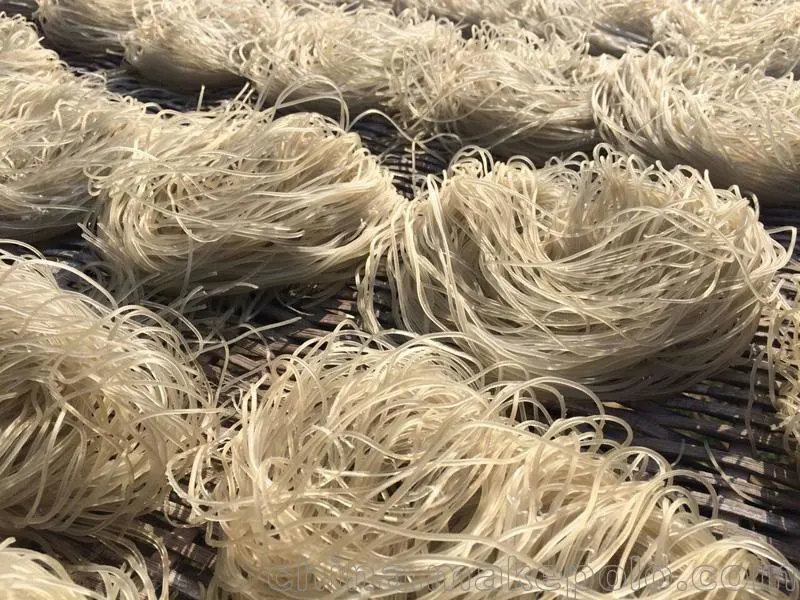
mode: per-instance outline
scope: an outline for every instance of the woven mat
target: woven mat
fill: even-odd
[[[679,468],[691,470],[697,478],[680,482],[688,486],[706,514],[710,514],[712,498],[704,484],[713,486],[717,493],[720,518],[765,537],[800,568],[800,477],[797,466],[787,452],[779,421],[767,395],[767,377],[763,369],[758,369],[756,392],[749,415],[750,377],[758,347],[763,346],[764,336],[760,332],[754,341],[754,349],[728,370],[673,398],[650,402],[607,404],[608,413],[625,418],[635,432],[634,444],[659,451]],[[258,368],[277,354],[292,352],[300,343],[332,330],[342,320],[356,316],[355,291],[350,285],[334,299],[309,306],[298,300],[292,310],[276,301],[265,305],[259,317],[259,325],[296,317],[298,309],[306,315],[291,325],[262,334],[265,342],[247,341],[234,346],[228,369],[244,372]],[[198,600],[213,571],[214,551],[205,545],[203,529],[175,526],[185,521],[190,511],[173,497],[165,513],[158,512],[141,519],[163,539],[170,552],[171,586],[174,598]],[[410,198],[424,173],[438,173],[447,165],[448,155],[444,148],[432,154],[409,149],[389,124],[376,117],[363,120],[354,127],[369,148],[395,174],[397,189]],[[111,76],[111,88],[177,110],[196,106],[197,100],[155,88],[126,72],[114,58],[102,62],[87,63],[65,56],[72,65],[83,70],[102,70]],[[51,258],[80,264],[86,256],[81,244],[69,242],[45,250]],[[762,211],[762,219],[771,226],[800,225],[800,210]],[[574,403],[568,407],[571,415],[589,414],[592,407]],[[154,555],[149,560],[154,580],[161,578],[160,559]],[[223,356],[209,356],[207,367],[212,374],[223,361]],[[235,91],[205,97],[207,105]]]

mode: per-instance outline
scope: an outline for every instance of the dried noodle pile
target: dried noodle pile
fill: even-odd
[[[613,420],[604,416],[551,420],[540,409],[538,421],[518,421],[524,406],[555,397],[566,382],[549,378],[499,385],[484,385],[474,365],[430,339],[414,339],[395,349],[384,343],[368,348],[364,336],[340,331],[270,364],[269,386],[261,390],[256,382],[240,398],[242,418],[228,439],[199,452],[190,482],[175,488],[193,506],[196,517],[209,523],[209,543],[219,546],[214,586],[221,596],[252,600],[277,597],[327,598],[360,595],[426,600],[489,595],[507,599],[539,591],[537,598],[620,598],[633,596],[669,600],[682,597],[717,599],[722,592],[761,600],[787,598],[773,583],[758,581],[759,568],[775,563],[796,572],[773,548],[744,534],[713,535],[724,524],[701,518],[690,494],[674,482],[677,474],[659,454],[604,437]],[[704,575],[700,587],[696,575],[702,566]],[[608,572],[617,574],[617,591]]]
[[[157,121],[136,155],[111,165],[107,175],[95,179],[94,188],[102,206],[95,242],[109,262],[154,292],[190,292],[199,286],[216,293],[248,291],[254,287],[272,289],[292,285],[341,283],[351,278],[368,253],[371,240],[387,230],[399,196],[389,175],[366,150],[356,134],[345,133],[336,123],[313,113],[300,113],[276,119],[271,111],[261,112],[235,102],[205,113],[189,113]]]
[[[446,133],[455,133],[466,143],[481,144],[507,156],[520,153],[542,161],[555,154],[589,148],[597,141],[591,106],[592,85],[613,62],[588,56],[588,47],[583,42],[569,43],[556,38],[544,40],[515,26],[496,27],[486,24],[473,30],[470,40],[452,37],[435,46],[405,45],[395,53],[392,68],[392,105],[411,129],[423,128]]]
[[[487,367],[502,362],[499,377],[521,378],[554,374],[585,384],[602,395],[621,393],[628,399],[678,391],[725,368],[747,348],[757,327],[763,306],[776,298],[772,278],[791,255],[767,234],[747,201],[733,191],[716,190],[694,170],[665,171],[599,146],[591,160],[581,155],[534,170],[522,159],[495,164],[482,152],[459,159],[441,184],[430,177],[427,193],[408,205],[398,222],[401,232],[376,240],[366,273],[360,284],[360,310],[370,328],[379,329],[373,308],[377,272],[384,266],[391,288],[395,319],[405,328],[420,333],[458,331],[453,340]]]
[[[800,74],[800,4],[792,0],[726,0],[711,2],[696,0],[691,2],[675,3],[656,18],[654,36],[665,48],[668,53],[689,56],[695,53],[702,53],[730,61],[740,66],[750,65],[758,67],[770,75],[779,76],[794,72],[796,79]]]
[[[53,52],[40,47],[34,27],[20,18],[0,17],[0,212],[4,216],[0,225],[0,236],[30,241],[52,238],[73,228],[87,218],[94,208],[88,187],[88,172],[102,170],[107,163],[119,155],[118,140],[137,128],[144,109],[131,101],[115,98],[102,87],[102,82],[92,78],[80,79],[68,71]]]
[[[593,101],[596,121],[602,138],[621,150],[661,161],[666,166],[688,164],[703,172],[707,169],[714,184],[719,187],[738,185],[743,192],[756,194],[763,205],[792,204],[800,200],[800,86],[789,77],[774,79],[755,69],[738,69],[722,60],[697,54],[687,58],[663,57],[656,53],[634,54],[621,58],[614,69],[609,69],[595,90]]]
[[[151,583],[146,581],[145,589],[141,591],[129,574],[119,569],[108,566],[92,564],[68,567],[49,555],[25,548],[15,547],[13,537],[0,542],[0,587],[3,591],[4,597],[10,600],[125,600],[154,600],[156,595]],[[91,577],[97,583],[84,585],[75,581]]]
[[[182,337],[154,314],[141,307],[105,305],[59,287],[53,273],[61,268],[34,255],[18,257],[5,251],[0,257],[0,386],[3,391],[0,414],[0,528],[7,531],[27,528],[81,535],[128,526],[133,518],[157,508],[167,493],[166,465],[179,453],[202,444],[216,430],[209,401],[208,384],[191,359]]]

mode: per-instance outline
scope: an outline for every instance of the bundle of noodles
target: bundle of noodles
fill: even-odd
[[[32,241],[53,237],[76,226],[91,210],[92,200],[88,190],[87,170],[102,169],[106,162],[120,153],[115,149],[116,139],[137,128],[145,107],[107,93],[99,76],[79,78],[68,71],[55,54],[39,45],[34,27],[20,18],[10,19],[0,16],[0,214],[0,236]]]
[[[291,285],[340,283],[351,278],[368,253],[371,240],[386,230],[400,196],[393,187],[391,177],[362,146],[357,134],[345,133],[336,123],[317,114],[299,113],[276,119],[272,111],[258,111],[236,102],[210,111],[176,116],[162,122],[136,155],[112,165],[106,176],[96,178],[94,186],[102,205],[95,242],[111,263],[131,272],[154,292],[186,290],[201,286],[214,293],[247,291],[254,286],[268,289]]]
[[[597,125],[603,139],[623,150],[661,161],[668,166],[688,164],[700,170],[708,170],[712,181],[719,187],[738,185],[745,193],[756,193],[763,204],[790,204],[800,200],[800,88],[790,77],[775,79],[756,70],[739,69],[719,59],[695,55],[687,58],[663,57],[655,53],[628,55],[619,60],[616,69],[609,69],[594,90],[593,103]]]
[[[423,13],[430,13],[457,21],[463,21],[477,25],[485,21],[497,25],[508,23],[517,23],[539,36],[548,37],[554,34],[566,40],[577,40],[587,35],[595,49],[621,55],[629,48],[650,46],[653,36],[653,19],[666,8],[662,0],[539,0],[521,2],[517,0],[500,0],[490,3],[474,0],[446,0],[440,3],[429,0],[401,0],[398,4],[404,8],[413,8]]]
[[[655,21],[663,11],[676,3],[671,0],[667,2],[663,0],[593,0],[590,4],[594,31],[592,39],[595,46],[602,50],[619,56],[634,48],[644,49],[654,43]]]
[[[94,203],[89,193],[87,172],[104,169],[106,163],[120,155],[115,140],[125,137],[126,132],[135,128],[144,111],[131,102],[110,100],[101,88],[73,78],[61,79],[58,74],[50,78],[25,79],[0,77],[0,211],[3,217],[0,223],[0,235],[26,241],[34,241],[54,237],[75,227],[91,213]]]
[[[162,5],[161,0],[38,0],[38,8],[34,14],[48,42],[59,48],[84,55],[105,55],[109,53],[121,54],[123,50],[122,37],[135,26],[137,6],[151,4]]]
[[[180,335],[147,309],[135,306],[119,307],[98,303],[79,293],[60,289],[53,273],[59,266],[35,256],[16,256],[5,251],[0,254],[0,387],[3,391],[0,414],[0,529],[15,530],[26,528],[82,535],[128,526],[132,519],[160,505],[168,489],[165,466],[175,455],[206,441],[215,424],[209,405],[207,383],[190,358]]]
[[[429,0],[398,0],[394,5],[405,10],[412,9],[422,14],[430,14],[455,21],[476,25],[486,22],[497,25],[518,22],[527,29],[539,35],[555,33],[567,39],[574,39],[588,32],[592,24],[588,17],[587,4],[578,0],[538,0],[522,2],[518,0],[500,0],[490,3],[479,0],[447,0],[436,2]]]
[[[704,2],[696,0],[692,2],[676,3],[656,19],[654,36],[666,49],[669,53],[687,56],[699,52],[731,61],[740,66],[751,65],[763,70],[769,75],[781,76],[791,72],[800,78],[800,4],[792,0],[747,1],[731,0]]]
[[[9,78],[20,76],[28,76],[40,78],[54,77],[66,77],[64,67],[56,53],[43,47],[39,41],[39,37],[33,25],[20,16],[10,17],[0,12],[0,73],[6,86]]]
[[[602,416],[517,422],[525,405],[552,399],[568,382],[549,378],[486,387],[469,362],[428,338],[413,339],[394,349],[384,342],[369,348],[366,337],[340,330],[270,364],[269,387],[260,390],[257,382],[243,393],[241,421],[225,442],[207,446],[197,454],[193,476],[185,487],[174,480],[175,489],[193,506],[196,517],[209,523],[208,542],[219,547],[213,588],[241,599],[282,598],[380,597],[430,599],[475,597],[600,598],[645,597],[651,599],[697,598],[718,598],[720,591],[746,598],[787,598],[775,586],[758,581],[759,566],[775,563],[796,572],[774,548],[745,534],[713,535],[722,523],[701,518],[691,495],[672,480],[677,474],[659,454],[604,437],[612,419]],[[738,574],[734,584],[720,576],[725,566]],[[695,578],[701,565],[709,576],[699,588]]]
[[[383,106],[391,93],[388,72],[393,55],[399,47],[427,48],[439,44],[441,40],[460,39],[460,33],[451,26],[418,19],[413,13],[405,12],[397,16],[386,10],[363,8],[351,10],[341,7],[310,7],[287,24],[276,37],[270,33],[257,40],[245,68],[245,73],[265,98],[273,103],[289,89],[313,107],[327,111],[331,100],[340,104],[342,100],[352,112]]]
[[[401,234],[376,240],[365,277],[360,283],[360,310],[371,330],[379,327],[373,311],[374,284],[382,261],[394,293],[394,318],[406,328],[419,333],[457,331],[467,335],[453,340],[486,366],[503,363],[499,378],[556,375],[586,384],[599,394],[623,393],[628,397],[673,393],[726,367],[748,347],[757,326],[763,305],[776,295],[771,277],[789,260],[789,254],[765,232],[756,212],[734,191],[716,190],[693,170],[669,172],[598,147],[592,161],[581,155],[534,170],[522,159],[493,165],[487,156],[459,158],[441,185],[429,178],[428,193],[407,207]]]
[[[253,48],[252,40],[260,36],[271,44],[294,14],[281,1],[265,2],[261,0],[249,0],[233,2],[226,0],[175,0],[156,4],[138,14],[136,27],[124,39],[126,60],[146,77],[172,89],[193,90],[202,87],[223,87],[245,84],[241,74],[242,66]]]
[[[783,419],[782,426],[786,434],[786,447],[800,459],[800,295],[791,303],[784,300],[769,315],[768,339],[766,347],[770,378],[770,392],[772,401]]]
[[[4,593],[4,597],[13,600],[33,599],[40,600],[139,600],[143,598],[153,600],[157,597],[152,584],[148,579],[142,592],[128,573],[120,569],[104,565],[90,564],[68,567],[49,555],[32,550],[13,546],[15,539],[9,538],[0,543],[0,586]],[[94,580],[83,585],[75,580],[89,579]]]
[[[588,56],[585,42],[567,43],[556,37],[544,40],[516,26],[495,27],[485,24],[474,29],[471,38],[442,37],[439,45],[406,44],[396,52],[392,66],[392,104],[410,129],[431,129],[438,132],[456,134],[466,143],[477,143],[506,156],[522,154],[543,162],[555,154],[590,148],[597,141],[591,106],[592,85],[608,61]]]

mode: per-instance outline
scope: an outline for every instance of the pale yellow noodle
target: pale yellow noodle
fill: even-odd
[[[292,285],[344,283],[351,278],[369,251],[371,241],[388,229],[395,206],[403,200],[392,184],[391,176],[363,147],[357,134],[343,132],[338,124],[319,115],[304,112],[276,119],[273,111],[258,111],[237,102],[214,110],[154,120],[152,133],[137,143],[138,150],[133,157],[111,164],[106,174],[94,180],[94,189],[102,206],[95,243],[109,262],[135,275],[141,284],[151,290],[185,294],[200,287],[213,293],[241,293],[257,288],[272,290]]]
[[[601,137],[621,150],[638,154],[668,166],[688,164],[702,171],[707,170],[717,187],[736,185],[745,193],[756,194],[763,205],[791,205],[800,200],[800,86],[789,77],[771,78],[758,69],[738,68],[722,59],[695,54],[688,57],[664,57],[654,51],[648,54],[631,53],[619,60],[615,68],[607,70],[595,89],[593,100],[595,118]]]
[[[208,524],[208,542],[219,547],[210,598],[344,598],[356,595],[424,600],[487,597],[510,599],[539,591],[537,598],[625,599],[633,596],[659,600],[726,597],[772,599],[798,597],[758,579],[759,570],[770,566],[796,578],[796,570],[771,546],[739,530],[716,536],[722,522],[702,518],[691,495],[675,481],[680,474],[655,452],[631,446],[628,425],[606,416],[551,419],[540,403],[557,400],[566,388],[596,401],[590,392],[557,377],[488,386],[476,365],[431,338],[398,338],[399,346],[344,328],[272,362],[268,376],[241,391],[241,419],[227,437],[197,453],[193,473],[187,481],[172,478],[177,492],[192,505],[197,520]],[[742,589],[734,593],[721,577],[723,567],[735,570]],[[615,428],[628,433],[620,443],[606,435]],[[697,572],[703,567],[705,588],[698,587]],[[616,589],[607,572],[618,567]],[[526,410],[535,411],[537,421],[524,421]]]
[[[624,394],[626,398],[674,393],[728,366],[747,348],[757,327],[763,306],[778,294],[771,280],[791,255],[767,234],[749,203],[734,191],[717,190],[695,170],[664,171],[600,146],[591,158],[581,155],[536,169],[520,159],[494,164],[484,151],[465,152],[441,183],[430,177],[427,192],[404,209],[395,231],[376,241],[360,287],[359,308],[371,330],[380,328],[373,311],[374,287],[382,268],[392,289],[393,312],[398,324],[415,332],[462,332],[453,340],[487,367],[502,361],[498,377],[560,376],[583,383],[602,395]]]
[[[153,313],[139,306],[115,306],[105,292],[105,304],[60,288],[53,274],[64,268],[18,248],[20,257],[3,250],[0,256],[0,387],[3,391],[0,413],[0,527],[7,530],[27,528],[81,535],[129,525],[132,519],[160,505],[166,493],[165,465],[176,455],[206,441],[215,431],[215,418],[207,382],[190,355],[181,336]]]

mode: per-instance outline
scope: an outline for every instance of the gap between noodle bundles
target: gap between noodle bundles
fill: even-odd
[[[486,367],[499,363],[495,377],[514,379],[555,374],[584,384],[603,396],[624,394],[626,399],[677,392],[723,369],[742,354],[752,340],[764,306],[779,293],[772,279],[791,255],[769,236],[748,202],[734,190],[718,190],[691,168],[664,170],[599,146],[592,157],[578,154],[565,161],[554,159],[538,170],[522,158],[495,164],[484,150],[467,150],[456,159],[441,183],[429,176],[427,193],[400,208],[394,230],[375,241],[359,287],[359,311],[371,331],[380,329],[374,310],[375,284],[382,270],[389,282],[394,317],[399,326],[417,332],[461,332],[452,339]]]
[[[191,505],[197,522],[208,524],[207,543],[219,548],[211,597],[255,600],[276,597],[333,598],[362,594],[422,600],[465,598],[487,593],[507,599],[538,591],[541,599],[576,597],[622,599],[635,595],[652,599],[713,598],[732,592],[721,575],[725,567],[737,570],[737,598],[796,599],[797,592],[781,592],[773,581],[760,580],[763,566],[773,565],[795,579],[798,574],[778,552],[749,534],[701,517],[689,492],[678,485],[675,478],[692,474],[673,470],[664,458],[649,450],[630,446],[630,431],[625,423],[604,415],[586,418],[550,419],[540,403],[557,398],[563,405],[566,388],[600,403],[589,391],[557,377],[488,385],[478,365],[431,338],[411,338],[395,348],[385,340],[342,328],[272,362],[269,374],[241,391],[241,419],[225,438],[197,452],[190,481],[172,480],[178,494]],[[628,431],[621,444],[605,436],[615,426]],[[489,589],[485,574],[497,572],[502,579]],[[701,566],[709,576],[698,589],[695,574]],[[608,587],[607,571],[619,567],[615,586]]]

